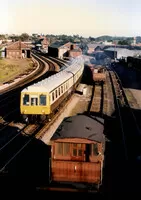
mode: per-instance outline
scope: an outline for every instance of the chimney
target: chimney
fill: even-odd
[[[76,49],[76,44],[71,44],[71,49],[70,47],[71,50]]]

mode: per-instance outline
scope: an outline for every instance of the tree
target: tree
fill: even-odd
[[[29,39],[29,35],[26,33],[22,33],[20,36],[21,41],[27,41]]]
[[[5,39],[5,35],[1,34],[0,35],[0,40]]]
[[[94,38],[90,36],[89,35],[89,40],[90,42],[95,41],[95,38]]]

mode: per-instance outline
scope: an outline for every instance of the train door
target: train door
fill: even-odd
[[[38,104],[38,96],[34,95],[35,96],[31,95],[31,106],[37,106]]]

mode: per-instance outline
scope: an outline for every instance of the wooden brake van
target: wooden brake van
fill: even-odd
[[[104,129],[104,121],[102,118],[83,115],[78,115],[66,118],[65,118],[54,134],[51,139],[51,172],[50,176],[52,182],[72,182],[83,183],[89,185],[94,185],[98,188],[102,182],[102,175],[104,158],[104,154],[105,138],[103,133]]]

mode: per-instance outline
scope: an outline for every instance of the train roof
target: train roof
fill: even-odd
[[[49,92],[53,90],[54,89],[73,76],[73,74],[74,74],[83,66],[84,68],[84,63],[75,61],[74,63],[62,71],[59,72],[54,75],[51,76],[39,82],[29,86],[23,89],[22,92]]]
[[[102,143],[105,141],[105,138],[103,133],[104,129],[104,119],[97,117],[88,116],[81,114],[83,115],[78,115],[70,117],[65,118],[56,131],[53,135],[51,139],[52,141],[54,140],[66,138],[81,138],[96,141]]]

